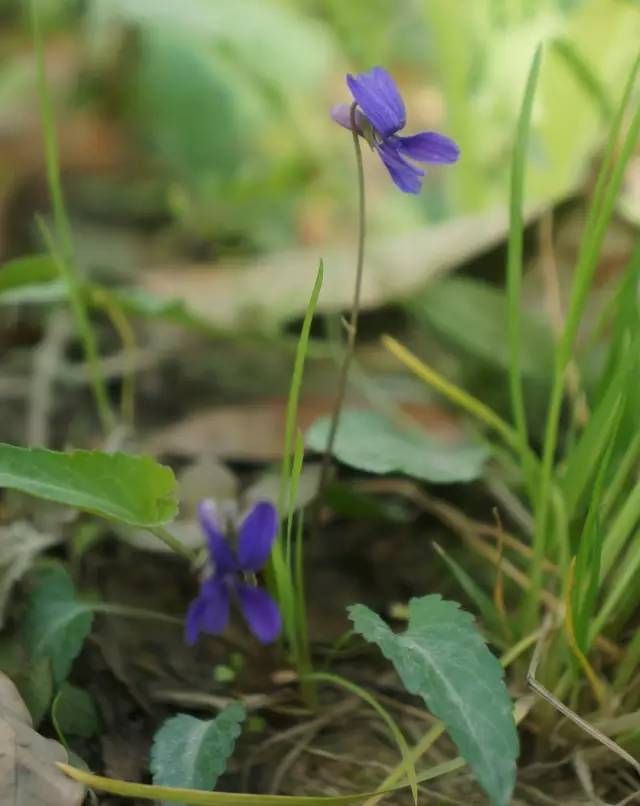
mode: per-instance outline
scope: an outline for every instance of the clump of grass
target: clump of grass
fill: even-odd
[[[512,160],[509,247],[507,265],[508,324],[507,335],[510,350],[509,385],[513,425],[482,402],[446,379],[389,336],[383,338],[384,345],[415,374],[487,428],[487,438],[502,443],[495,456],[504,478],[528,509],[533,525],[531,552],[504,551],[505,557],[525,582],[521,607],[501,612],[495,599],[483,592],[464,569],[446,557],[451,570],[482,610],[487,628],[501,645],[505,643],[498,626],[507,619],[508,632],[516,644],[540,628],[543,611],[555,600],[558,615],[552,660],[542,672],[553,693],[604,711],[623,702],[626,709],[636,709],[640,698],[637,688],[628,685],[640,658],[640,640],[624,643],[638,613],[640,594],[636,581],[640,566],[640,483],[636,474],[640,458],[640,309],[638,293],[640,274],[640,243],[628,262],[590,340],[597,338],[606,345],[604,362],[589,397],[586,422],[576,417],[568,382],[569,365],[579,366],[584,356],[577,340],[607,230],[611,222],[627,166],[637,144],[640,131],[640,108],[632,99],[637,95],[640,57],[635,61],[614,115],[587,217],[569,292],[566,314],[557,338],[541,452],[534,451],[528,429],[520,357],[524,348],[536,348],[522,343],[521,303],[523,220],[527,149],[541,53],[538,49],[533,60],[523,99]],[[519,472],[508,474],[515,458]],[[512,458],[504,463],[504,447]],[[583,688],[585,675],[592,685]]]

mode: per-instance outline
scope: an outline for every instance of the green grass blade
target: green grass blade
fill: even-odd
[[[517,128],[516,138],[511,167],[510,218],[507,264],[507,295],[508,305],[507,338],[510,349],[509,382],[513,418],[518,435],[525,479],[531,485],[528,455],[528,433],[522,381],[522,345],[521,292],[523,268],[523,211],[526,165],[533,104],[541,63],[542,49],[539,45],[536,50],[528,76]]]
[[[603,519],[607,519],[627,483],[631,473],[640,460],[640,430],[631,439],[623,456],[619,461],[616,471],[608,486],[602,502],[602,513]]]
[[[609,469],[616,435],[622,412],[622,402],[618,400],[612,414],[613,423],[609,433],[610,440],[604,455],[599,464],[586,520],[580,539],[576,558],[572,604],[574,632],[577,644],[582,653],[586,654],[589,648],[588,629],[595,607],[600,584],[600,572],[603,538],[603,532],[601,514],[601,502],[605,479]],[[598,461],[594,458],[594,464]]]
[[[323,280],[323,265],[322,260],[319,265],[311,295],[305,314],[296,351],[285,417],[285,429],[279,502],[279,512],[284,515],[291,463],[291,456],[295,434],[300,391],[302,384],[305,360],[308,351],[311,326]]]
[[[198,790],[158,786],[129,782],[96,775],[63,763],[56,763],[56,766],[71,778],[84,784],[89,788],[128,798],[186,804],[192,806],[354,806],[376,796],[388,794],[408,788],[409,784],[405,783],[374,791],[335,796],[297,796],[212,792],[205,792]],[[430,780],[458,769],[466,763],[460,758],[454,758],[424,772],[417,777],[417,783]]]
[[[640,131],[640,105],[635,110],[618,156],[614,161],[615,148],[622,124],[623,117],[640,68],[640,56],[635,63],[623,97],[623,101],[617,112],[602,168],[598,178],[592,206],[590,210],[574,276],[570,297],[566,323],[559,349],[559,354],[564,370],[570,358],[578,328],[596,268],[606,230],[610,222],[625,172],[636,145]],[[610,169],[611,175],[607,183],[606,178]]]
[[[285,430],[278,507],[281,520],[281,527],[271,555],[270,582],[282,611],[285,633],[294,657],[297,661],[301,659],[299,639],[302,630],[306,631],[306,621],[301,625],[291,561],[294,505],[304,456],[304,444],[300,436],[296,436],[296,425],[299,400],[309,343],[311,326],[323,280],[323,264],[320,262],[312,291],[306,311],[297,345],[285,417]]]
[[[620,691],[627,687],[632,678],[636,674],[640,664],[640,630],[636,630],[626,649],[622,658],[616,667],[614,678],[614,690]]]
[[[303,542],[304,512],[300,511],[297,521],[294,550],[294,584],[297,631],[297,647],[298,655],[296,664],[301,680],[301,688],[305,700],[313,710],[317,709],[318,700],[315,686],[312,682],[305,680],[306,676],[312,673],[313,667],[309,637],[306,595],[304,575],[304,546]]]
[[[478,421],[497,433],[506,445],[510,447],[514,452],[519,453],[520,444],[518,435],[514,428],[489,407],[460,387],[449,381],[415,355],[394,338],[386,334],[381,337],[384,347],[411,371],[428,385],[453,403],[469,413]]]
[[[600,170],[592,203],[589,212],[574,275],[565,327],[557,347],[552,388],[548,407],[544,438],[542,463],[535,509],[534,554],[531,579],[532,583],[525,604],[526,617],[532,621],[539,602],[539,596],[542,580],[542,562],[547,551],[549,502],[553,476],[553,466],[558,438],[559,424],[564,391],[566,369],[569,362],[578,328],[595,271],[606,229],[610,220],[625,170],[637,139],[640,126],[640,105],[635,111],[618,159],[612,169],[615,151],[625,112],[635,84],[640,66],[640,55],[635,61],[613,123],[603,163]]]
[[[105,433],[111,432],[116,420],[111,409],[104,379],[100,369],[97,346],[78,278],[73,263],[73,251],[70,227],[65,207],[61,184],[57,140],[54,116],[47,80],[42,39],[37,9],[37,0],[31,1],[33,39],[36,57],[40,112],[44,141],[47,182],[52,204],[56,236],[55,240],[41,221],[40,228],[61,277],[68,287],[71,307],[82,342],[91,377],[92,386],[102,427]]]
[[[600,633],[610,619],[614,618],[618,609],[637,587],[638,574],[640,573],[640,532],[636,531],[630,541],[629,549],[620,565],[619,570],[613,579],[606,597],[593,622],[590,635],[592,641]],[[637,593],[633,592],[633,596],[637,602]],[[639,483],[636,493],[640,487]]]
[[[603,578],[607,576],[618,559],[630,535],[640,519],[640,482],[636,482],[635,486],[631,489],[618,513],[607,530],[603,551],[601,571]]]
[[[492,630],[496,635],[499,634],[500,619],[494,603],[491,598],[449,554],[440,546],[434,542],[434,549],[442,558],[461,587],[475,605],[478,610],[481,614],[488,628]]]
[[[616,382],[612,382],[609,388],[594,410],[584,431],[570,454],[564,473],[561,479],[561,484],[568,516],[572,517],[588,488],[589,482],[597,472],[600,460],[611,440],[620,418],[622,406],[622,395],[621,382],[629,378],[628,373],[618,373]]]
[[[572,73],[577,82],[598,108],[600,116],[603,121],[609,121],[613,115],[614,111],[604,88],[597,76],[569,39],[554,39],[551,44],[554,52],[558,54]]]
[[[299,430],[296,435],[293,457],[290,474],[286,510],[285,555],[288,567],[291,567],[292,559],[293,525],[299,482],[303,466],[305,446],[303,438]]]

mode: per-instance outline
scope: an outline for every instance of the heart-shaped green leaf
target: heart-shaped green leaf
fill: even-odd
[[[403,683],[410,692],[421,696],[432,713],[442,720],[464,759],[468,762],[495,806],[508,806],[513,789],[519,745],[510,699],[503,680],[503,671],[497,659],[490,653],[470,614],[462,611],[456,603],[443,600],[438,594],[412,599],[409,604],[409,622],[407,631],[396,635],[379,616],[363,605],[355,605],[348,609],[356,631],[379,646],[384,655],[393,663]]]
[[[54,681],[58,684],[62,683],[67,677],[73,661],[81,650],[85,639],[90,631],[92,622],[92,605],[77,599],[75,588],[65,569],[60,565],[51,565],[38,572],[38,581],[29,598],[23,624],[23,633],[26,647],[33,661],[44,659],[50,659]]]
[[[94,699],[87,691],[65,682],[61,687],[52,704],[52,718],[62,736],[77,736],[85,738],[89,738],[97,733],[99,725],[99,717]]]
[[[59,452],[36,448],[28,449],[0,443],[0,488],[9,488],[125,523],[140,526],[156,526],[170,521],[177,512],[175,478],[171,469],[161,465],[148,457],[85,451]]]
[[[435,483],[446,483],[470,481],[479,476],[488,454],[487,448],[483,445],[467,441],[461,442],[447,442],[431,438],[419,427],[405,427],[397,425],[378,413],[370,411],[344,411],[341,415],[333,450],[335,458],[348,465],[374,474],[402,473],[411,477]],[[306,442],[309,447],[319,452],[324,452],[330,425],[329,418],[322,418],[313,424],[306,434]]]
[[[160,786],[184,787],[205,790],[213,789],[219,776],[224,772],[228,759],[232,753],[246,715],[244,707],[238,703],[232,703],[211,720],[201,720],[188,714],[180,714],[167,720],[155,735],[151,755],[151,768],[154,784]]]

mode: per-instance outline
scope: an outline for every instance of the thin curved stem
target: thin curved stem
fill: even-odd
[[[163,526],[158,526],[154,527],[146,527],[148,531],[160,540],[175,553],[191,562],[195,559],[196,553],[187,547],[177,538],[172,534]]]
[[[184,627],[184,620],[168,614],[147,609],[118,604],[103,602],[99,602],[91,605],[91,611],[99,614],[118,616],[128,618],[153,620],[180,627]]]
[[[323,456],[312,528],[313,536],[317,532],[319,511],[328,480],[331,457],[337,433],[341,413],[345,398],[349,371],[355,351],[360,306],[364,261],[366,230],[365,186],[362,153],[355,119],[356,103],[352,103],[350,113],[351,124],[357,171],[359,217],[357,254],[354,293],[349,321],[346,323],[347,339],[345,352],[339,375],[337,391],[326,445]]]

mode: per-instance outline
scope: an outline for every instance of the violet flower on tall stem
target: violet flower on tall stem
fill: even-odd
[[[315,506],[312,519],[312,533],[315,538],[319,525],[319,511],[327,481],[331,457],[338,429],[340,414],[344,403],[349,369],[355,351],[362,285],[366,229],[365,190],[362,152],[360,142],[362,137],[380,157],[397,187],[404,192],[415,194],[421,190],[424,171],[413,163],[453,163],[459,158],[459,149],[455,142],[447,136],[428,131],[406,136],[397,133],[406,125],[406,113],[404,101],[392,77],[384,68],[377,66],[359,75],[347,75],[346,81],[353,97],[352,105],[342,104],[333,107],[330,114],[336,122],[351,131],[356,159],[359,209],[358,242],[354,293],[349,321],[346,325],[347,342],[338,380],[338,386],[322,463]]]

